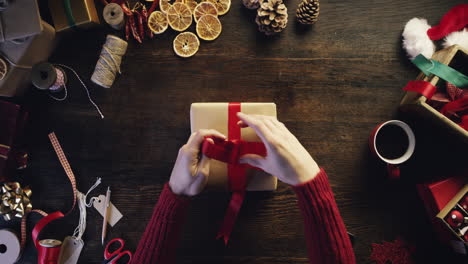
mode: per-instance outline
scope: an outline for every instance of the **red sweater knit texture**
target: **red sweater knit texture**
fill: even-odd
[[[310,264],[356,264],[352,246],[337,206],[325,172],[322,169],[314,179],[306,183],[292,187],[297,195],[298,199],[298,204],[304,218],[304,228]],[[175,264],[176,249],[182,226],[185,220],[190,199],[180,198],[172,192],[168,184],[166,184],[154,209],[153,214],[140,241],[131,263],[136,264]]]

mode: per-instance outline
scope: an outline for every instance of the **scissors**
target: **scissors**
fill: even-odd
[[[131,252],[127,250],[123,251],[125,244],[124,240],[119,238],[118,238],[111,240],[106,246],[104,252],[104,256],[105,260],[101,263],[104,264],[114,264],[125,255],[128,255],[129,259],[127,263],[131,263],[130,262],[132,258],[132,254]],[[115,243],[116,243],[120,245],[117,249],[111,252],[109,250],[110,245],[114,244]]]

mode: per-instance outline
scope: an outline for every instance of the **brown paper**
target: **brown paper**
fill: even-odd
[[[227,136],[228,132],[228,103],[192,103],[190,115],[191,121],[191,131],[195,132],[201,129],[215,129]],[[277,186],[277,178],[262,171],[249,169],[247,173],[248,180],[247,191],[267,191],[276,190]],[[210,167],[210,174],[208,178],[208,188],[218,190],[228,190],[227,164],[216,160],[211,160]],[[276,117],[276,105],[273,103],[241,103],[241,112],[248,114],[254,114],[272,116]],[[256,134],[254,130],[250,128],[241,128],[241,139],[246,141],[255,142],[262,142]]]

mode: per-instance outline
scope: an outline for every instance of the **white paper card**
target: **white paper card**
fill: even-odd
[[[74,237],[68,236],[67,236],[64,241],[61,248],[58,264],[77,264],[82,250],[84,245],[84,243],[82,239],[78,239]]]
[[[110,201],[109,208],[110,206],[109,211],[108,223],[113,227],[123,216],[115,206]],[[105,204],[106,196],[104,195],[100,195],[94,200],[93,204],[94,208],[104,217],[105,209]]]

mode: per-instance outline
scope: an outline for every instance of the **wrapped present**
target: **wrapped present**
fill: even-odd
[[[9,97],[22,95],[27,88],[31,86],[30,74],[32,66],[42,61],[46,61],[52,52],[55,46],[55,32],[54,28],[45,22],[41,22],[43,30],[40,34],[23,39],[21,42],[8,42],[0,43],[0,53],[2,54],[1,58],[7,63],[6,74],[3,79],[0,80],[0,96],[5,96]]]
[[[66,30],[75,27],[86,28],[94,25],[99,24],[99,19],[94,2],[94,0],[49,0],[49,7],[50,11],[53,21],[55,29],[58,32]]]
[[[229,137],[230,130],[240,130],[240,139],[250,142],[262,142],[256,134],[254,130],[250,128],[241,128],[235,124],[229,124],[228,120],[230,115],[229,110],[229,103],[193,103],[191,107],[191,131],[195,132],[201,129],[215,129]],[[208,189],[225,191],[229,189],[228,170],[228,164],[217,160],[212,160],[210,164],[210,174],[207,185]],[[252,169],[247,170],[248,178],[248,183],[246,187],[248,191],[269,191],[276,190],[277,186],[277,178],[262,171]],[[256,114],[276,117],[276,105],[273,103],[240,103],[240,111],[247,114]]]
[[[215,140],[214,144],[205,140],[202,146],[202,152],[209,157],[212,158],[210,162],[210,174],[208,178],[208,188],[220,190],[228,190],[232,191],[232,197],[225,214],[224,220],[218,234],[218,238],[222,238],[227,245],[238,214],[245,197],[246,191],[267,191],[275,190],[277,186],[277,178],[262,171],[244,164],[239,164],[239,159],[242,155],[251,153],[266,156],[266,149],[262,142],[253,129],[249,128],[242,128],[237,124],[239,120],[237,116],[238,111],[248,114],[254,114],[271,116],[276,117],[276,105],[273,103],[194,103],[191,107],[191,131],[195,132],[201,129],[214,129],[222,133],[228,137],[227,140]]]
[[[12,41],[36,35],[43,31],[39,9],[36,0],[30,0],[12,1],[10,0],[3,6],[0,12],[0,43]]]

